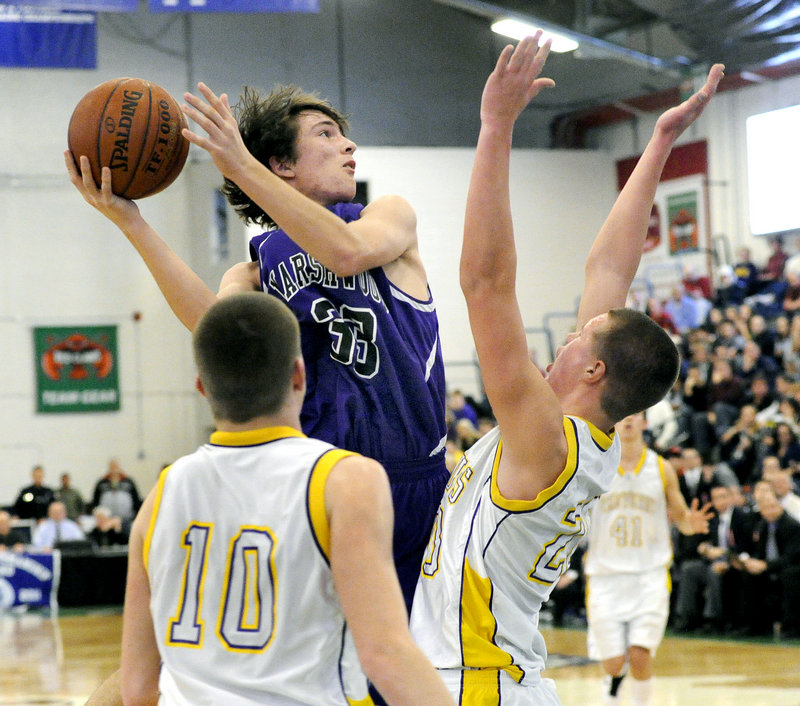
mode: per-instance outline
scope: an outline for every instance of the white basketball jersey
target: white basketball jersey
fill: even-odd
[[[564,428],[569,448],[566,466],[554,484],[531,501],[505,499],[497,487],[497,470],[503,450],[500,430],[495,428],[468,450],[450,476],[426,553],[413,604],[411,626],[415,640],[438,669],[463,670],[461,680],[464,703],[473,703],[467,697],[473,681],[485,684],[486,669],[504,670],[517,684],[538,685],[547,650],[538,628],[539,611],[556,581],[567,568],[573,550],[585,532],[586,507],[607,489],[619,463],[619,443],[581,418],[564,417]]]
[[[585,562],[585,574],[590,575],[642,572],[670,565],[672,558],[671,534],[667,517],[663,458],[645,447],[637,466],[631,471],[625,471],[620,467],[614,477],[608,492],[601,497],[591,510],[591,530],[589,534],[589,545]]]
[[[230,706],[261,703],[333,705],[372,704],[333,584],[328,561],[330,538],[323,496],[326,479],[333,465],[347,453],[284,426],[245,432],[215,432],[207,443],[160,474],[154,509],[143,552],[151,589],[151,612],[162,663],[160,683],[161,704],[223,704]]]

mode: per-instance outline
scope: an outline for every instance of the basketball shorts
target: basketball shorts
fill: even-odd
[[[465,706],[562,706],[557,694],[555,683],[550,679],[542,679],[535,685],[520,685],[503,670],[485,669],[464,671],[447,669],[438,671],[456,703]]]
[[[630,646],[646,647],[654,656],[665,630],[669,611],[670,577],[666,566],[645,572],[625,574],[595,575],[587,579],[588,652],[591,659],[604,660],[625,655]]]
[[[394,511],[393,554],[400,584],[409,614],[425,550],[429,541],[437,511],[450,475],[444,464],[443,454],[435,459],[427,459],[419,464],[409,464],[400,468],[384,463],[390,482]]]

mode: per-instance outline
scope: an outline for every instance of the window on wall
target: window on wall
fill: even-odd
[[[800,189],[800,105],[751,116],[746,122],[747,158],[750,221],[752,235],[760,235],[783,232],[800,228],[800,209],[797,204]]]

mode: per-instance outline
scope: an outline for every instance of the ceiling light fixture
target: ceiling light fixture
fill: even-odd
[[[513,19],[503,19],[494,22],[491,26],[493,32],[515,39],[520,40],[527,36],[531,36],[540,28],[533,25]],[[542,39],[552,38],[551,52],[562,53],[573,51],[579,47],[579,43],[568,36],[544,29]]]

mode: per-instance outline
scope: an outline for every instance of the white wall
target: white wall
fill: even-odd
[[[755,263],[763,264],[769,256],[769,248],[764,238],[751,235],[749,224],[745,120],[751,115],[800,104],[800,76],[757,84],[738,90],[724,91],[715,96],[699,122],[681,138],[682,142],[704,139],[708,141],[711,236],[724,236],[729,240],[731,256],[735,258],[737,247],[744,245],[751,247]],[[633,122],[593,131],[590,140],[592,145],[610,152],[615,160],[641,153],[658,116],[654,114]],[[795,173],[796,184],[795,193],[800,193],[800,167]],[[787,248],[798,249],[793,238],[789,238]]]

